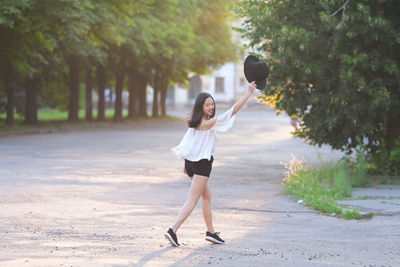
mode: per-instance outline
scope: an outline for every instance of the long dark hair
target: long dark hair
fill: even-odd
[[[204,103],[207,98],[211,98],[213,100],[214,104],[214,109],[213,114],[208,118],[213,118],[215,115],[216,109],[215,102],[212,96],[208,93],[203,92],[198,95],[195,101],[192,112],[191,117],[188,121],[188,125],[190,128],[194,128],[198,127],[201,121],[201,119],[203,115],[203,107]]]

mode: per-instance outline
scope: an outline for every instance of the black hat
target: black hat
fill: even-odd
[[[252,55],[250,55],[245,59],[244,66],[244,74],[246,78],[249,83],[253,81],[255,81],[257,85],[257,89],[262,90],[264,90],[266,86],[266,78],[267,78],[269,74],[269,70],[265,63],[258,60],[258,58]]]

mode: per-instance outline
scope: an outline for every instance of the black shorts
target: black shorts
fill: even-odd
[[[209,177],[212,169],[212,164],[214,159],[212,155],[210,161],[207,159],[203,159],[199,161],[195,161],[195,162],[185,159],[185,167],[187,174],[189,177],[193,177],[194,174],[204,176]]]

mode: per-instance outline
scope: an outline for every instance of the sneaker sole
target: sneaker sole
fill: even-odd
[[[206,240],[213,243],[218,244],[223,244],[226,242],[222,242],[209,236],[208,236],[204,239]]]
[[[175,242],[170,234],[168,232],[164,234],[166,235],[165,236],[169,241],[172,246],[178,247],[180,245],[176,243]]]

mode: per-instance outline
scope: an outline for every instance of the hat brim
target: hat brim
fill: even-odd
[[[260,90],[264,90],[266,87],[266,79],[260,81],[256,81],[257,86],[256,88]]]
[[[250,55],[245,59],[244,66],[244,74],[248,82],[251,83],[252,81],[256,81],[257,86],[255,87],[259,90],[264,90],[266,86],[266,79],[261,80],[257,80],[252,71],[251,73],[251,69],[250,65],[255,62],[259,62],[258,58],[252,55]]]

